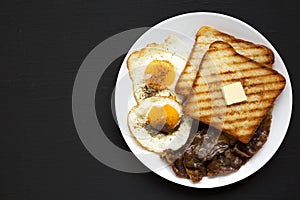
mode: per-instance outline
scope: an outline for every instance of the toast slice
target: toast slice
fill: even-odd
[[[240,54],[252,59],[259,63],[266,66],[271,67],[274,62],[274,57],[273,53],[270,49],[265,46],[257,44],[252,43],[241,39],[238,39],[232,36],[225,33],[219,31],[208,26],[204,26],[199,29],[196,35],[195,43],[190,55],[187,63],[184,70],[182,72],[178,81],[176,85],[176,92],[183,95],[187,96],[191,89],[197,73],[201,61],[204,54],[208,49],[211,43],[215,41],[223,41],[228,43]]]
[[[244,56],[237,53],[232,46],[225,42],[217,41],[212,43],[203,58],[190,94],[184,104],[184,113],[189,116],[209,125],[211,125],[235,137],[241,142],[246,143],[251,139],[262,120],[273,106],[274,102],[285,86],[285,78],[276,71]],[[225,85],[230,84],[240,81],[247,97],[246,101],[230,105],[226,105],[221,88]]]

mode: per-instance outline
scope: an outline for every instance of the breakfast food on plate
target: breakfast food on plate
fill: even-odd
[[[281,92],[285,86],[285,78],[277,72],[271,69],[274,58],[273,53],[266,47],[241,40],[228,35],[206,26],[203,26],[198,32],[193,49],[186,66],[179,79],[175,90],[181,94],[188,95],[187,99],[184,103],[184,114],[189,115],[200,120],[197,133],[190,136],[187,143],[180,149],[176,151],[168,149],[161,153],[161,158],[170,164],[175,174],[179,177],[190,179],[196,183],[206,176],[210,177],[220,175],[225,175],[236,171],[248,161],[266,142],[269,134],[271,121],[271,112],[276,98]],[[217,140],[211,140],[208,138],[217,138]],[[191,63],[198,63],[198,65],[191,65]],[[213,141],[210,145],[208,141]],[[204,148],[208,146],[212,148]]]
[[[138,104],[131,109],[128,115],[128,124],[130,131],[141,146],[150,151],[159,153],[168,148],[175,150],[184,145],[189,135],[193,119],[182,114],[182,106],[183,96],[179,95],[175,92],[175,86],[180,74],[184,67],[189,53],[186,46],[174,35],[169,35],[165,40],[165,42],[160,44],[153,43],[148,45],[140,50],[133,52],[129,57],[127,61],[127,65],[130,77],[132,81],[133,85],[134,96]]]
[[[271,121],[271,114],[269,113],[264,119],[256,130],[254,135],[250,141],[246,145],[233,137],[223,132],[219,136],[217,141],[214,145],[212,149],[203,149],[206,151],[201,151],[203,148],[203,143],[207,137],[211,137],[211,135],[219,135],[218,130],[212,128],[205,124],[200,122],[197,133],[192,137],[190,137],[191,142],[187,142],[188,145],[183,146],[180,150],[175,151],[168,149],[161,153],[161,158],[170,164],[177,177],[189,179],[194,182],[199,182],[204,177],[213,177],[219,175],[225,175],[237,171],[242,166],[264,145],[268,138]]]
[[[149,97],[139,102],[139,104],[133,107],[130,111],[128,115],[128,124],[130,131],[137,141],[147,150],[159,153],[166,149],[176,150],[183,146],[186,142],[189,136],[193,121],[190,117],[183,115],[182,110],[182,106],[176,101],[170,98],[166,97]]]
[[[150,44],[138,51],[132,53],[127,60],[127,66],[133,85],[134,94],[137,104],[130,111],[128,115],[128,126],[130,131],[140,145],[147,150],[158,153],[163,160],[170,164],[174,172],[178,177],[190,179],[194,182],[198,182],[205,176],[209,177],[228,174],[237,170],[247,162],[266,142],[269,134],[271,122],[272,110],[275,101],[285,87],[285,78],[271,67],[274,62],[273,51],[262,45],[249,42],[224,33],[207,26],[202,26],[197,33],[193,48],[190,53],[177,37],[171,35],[161,44]]]
[[[175,90],[175,86],[180,74],[184,68],[189,54],[187,47],[174,35],[170,35],[170,36],[166,38],[164,43],[158,44],[154,43],[150,44],[138,51],[133,52],[129,57],[127,61],[127,65],[130,77],[132,81],[133,85],[134,96],[137,102],[139,102],[144,99],[148,97],[155,96],[167,96],[172,98],[176,100],[181,103],[183,99],[183,96],[176,93]]]
[[[217,41],[212,43],[203,58],[200,67],[193,85],[192,91],[185,103],[184,108],[184,113],[206,124],[209,124],[233,136],[244,143],[248,143],[254,134],[257,128],[262,120],[273,106],[274,101],[281,92],[285,86],[285,78],[276,71],[237,53],[228,43]],[[238,83],[242,86],[241,90],[245,93],[247,99],[229,106],[224,99],[224,92],[222,92],[222,87],[233,84]],[[228,93],[236,92],[239,88],[235,88]],[[234,97],[237,94],[227,94]]]
[[[204,26],[199,29],[196,35],[195,43],[191,53],[188,61],[177,83],[176,88],[176,92],[185,96],[189,94],[192,88],[193,83],[196,77],[197,72],[203,56],[208,49],[211,43],[215,41],[223,41],[228,43],[234,48],[236,52],[249,58],[266,66],[271,67],[274,61],[274,56],[271,50],[263,45],[251,43],[251,42],[236,38],[235,37],[217,30],[208,26]]]

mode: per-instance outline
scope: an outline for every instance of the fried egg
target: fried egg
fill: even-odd
[[[190,117],[183,115],[182,106],[176,101],[167,97],[150,97],[140,101],[140,103],[132,108],[129,113],[127,118],[128,122],[128,126],[130,131],[137,141],[146,149],[154,152],[159,153],[166,149],[176,150],[183,146],[186,142],[189,136],[193,121]]]
[[[129,57],[127,61],[127,66],[129,71],[130,77],[133,83],[133,89],[135,98],[138,103],[142,100],[149,97],[156,96],[162,96],[169,97],[174,99],[180,103],[183,101],[183,96],[176,94],[175,89],[176,83],[186,64],[189,53],[188,49],[183,42],[173,35],[169,35],[165,40],[164,43],[158,44],[154,43],[150,44],[138,51],[133,52]]]

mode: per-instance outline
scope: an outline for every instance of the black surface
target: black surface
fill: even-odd
[[[299,185],[299,160],[300,122],[297,116],[299,109],[296,104],[300,97],[296,92],[299,87],[299,20],[299,7],[288,1],[275,2],[257,1],[242,2],[238,1],[195,1],[191,0],[179,1],[138,1],[85,1],[81,0],[71,1],[40,1],[0,0],[0,55],[1,61],[0,84],[0,102],[1,122],[0,145],[0,200],[17,199],[100,199],[106,197],[113,199],[121,198],[168,199],[201,199],[206,198],[219,199],[294,199],[300,194]],[[94,47],[109,36],[131,28],[150,26],[175,15],[195,11],[214,11],[234,16],[250,24],[267,37],[283,58],[290,74],[294,92],[294,102],[293,117],[286,138],[275,155],[264,167],[250,177],[229,186],[213,189],[194,189],[174,184],[152,173],[133,174],[116,171],[103,165],[90,155],[80,141],[73,123],[71,104],[72,88],[76,73],[85,57]],[[97,105],[98,116],[112,133],[109,137],[114,143],[126,150],[127,147],[114,123],[110,111],[101,107],[106,105],[114,84],[121,58],[112,64],[98,88]],[[108,118],[102,118],[104,112]]]

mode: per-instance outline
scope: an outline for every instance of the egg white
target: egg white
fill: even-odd
[[[138,142],[142,146],[146,149],[153,152],[160,153],[164,150],[169,149],[176,150],[183,146],[186,142],[189,136],[191,129],[193,120],[189,117],[184,115],[183,116],[182,107],[179,103],[172,99],[165,97],[150,97],[143,100],[137,105],[132,108],[129,113],[127,118],[129,130]],[[168,104],[176,109],[181,119],[178,129],[168,134],[157,132],[157,134],[153,135],[150,134],[149,130],[145,127],[147,123],[148,117],[149,112],[153,106],[163,106],[165,105]]]
[[[160,44],[153,43],[148,45],[144,48],[138,51],[133,52],[129,57],[127,61],[127,65],[129,72],[131,78],[133,83],[133,89],[135,98],[138,103],[142,100],[151,96],[160,96],[171,97],[180,103],[182,103],[184,98],[182,95],[176,94],[175,89],[177,81],[186,64],[189,53],[187,48],[184,43],[180,41],[177,37],[173,35],[169,35],[165,40],[165,42]],[[149,91],[148,88],[145,88],[147,84],[145,80],[144,73],[148,64],[154,60],[167,60],[173,64],[175,73],[175,79],[173,83],[166,88],[161,90],[153,90]]]

